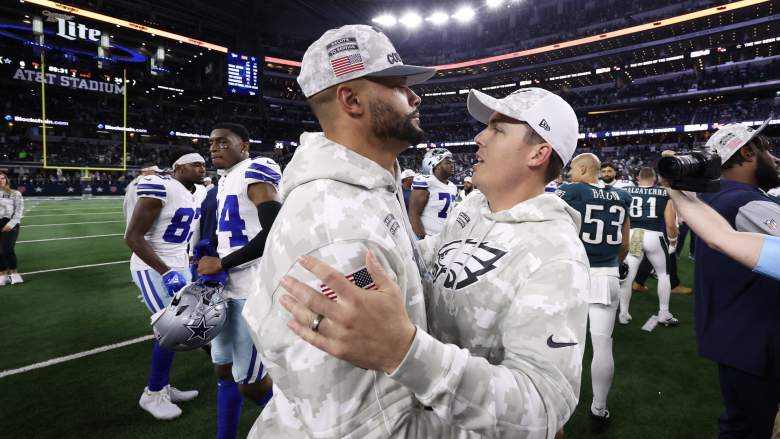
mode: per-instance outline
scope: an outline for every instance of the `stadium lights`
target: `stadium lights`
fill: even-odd
[[[429,16],[429,17],[425,19],[435,25],[441,25],[447,23],[449,20],[449,15],[445,13],[440,11],[436,11]]]
[[[420,25],[422,21],[422,17],[418,14],[414,12],[408,12],[398,20],[401,24],[408,28],[412,29],[416,28]]]
[[[463,23],[471,21],[477,13],[472,8],[467,6],[463,6],[456,11],[452,16],[452,18]]]
[[[503,4],[503,0],[486,0],[486,3],[487,7],[493,9],[498,7],[502,5]]]
[[[372,22],[376,23],[384,27],[388,27],[388,28],[392,27],[397,23],[397,19],[393,16],[389,14],[384,14],[379,16],[372,19]]]

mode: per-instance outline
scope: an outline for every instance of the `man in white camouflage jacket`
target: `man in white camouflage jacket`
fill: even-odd
[[[399,184],[401,171],[396,160],[398,154],[422,138],[418,115],[419,97],[408,88],[433,76],[435,69],[405,65],[386,36],[368,26],[347,26],[327,32],[306,51],[298,81],[325,133],[305,133],[281,180],[283,205],[269,233],[261,265],[258,289],[248,297],[243,314],[265,366],[274,382],[274,395],[249,434],[250,438],[335,438],[434,437],[449,429],[431,411],[413,410],[420,405],[410,389],[377,371],[361,369],[318,350],[296,336],[287,326],[291,316],[278,301],[283,294],[278,282],[283,275],[291,274],[305,281],[330,301],[339,299],[296,262],[300,256],[310,255],[330,261],[339,271],[349,274],[361,288],[373,289],[364,260],[369,249],[402,288],[401,312],[423,328],[427,328],[420,272],[416,259],[411,228]],[[410,431],[419,423],[408,421],[411,416],[429,417],[434,420],[420,424],[430,429]],[[401,334],[408,346],[414,333]],[[374,309],[371,316],[383,315],[384,310]]]
[[[289,325],[301,337],[326,352],[364,368],[380,371],[410,390],[423,405],[431,407],[442,423],[462,430],[440,431],[435,437],[460,437],[467,433],[494,438],[552,438],[572,414],[578,402],[586,326],[590,266],[579,237],[580,215],[553,194],[544,194],[544,185],[555,178],[574,153],[578,132],[577,119],[571,107],[558,96],[539,88],[526,88],[499,100],[473,90],[467,102],[471,115],[488,126],[476,138],[478,148],[473,180],[483,193],[467,198],[449,217],[441,234],[421,241],[417,247],[427,268],[426,298],[429,332],[404,314],[401,291],[394,283],[393,277],[369,256],[366,264],[378,291],[365,292],[320,260],[306,257],[300,262],[340,297],[337,302],[328,301],[317,291],[291,277],[282,278],[283,288],[291,294],[281,301],[296,319]],[[407,422],[433,422],[431,418],[410,417]],[[418,429],[431,433],[436,428]]]

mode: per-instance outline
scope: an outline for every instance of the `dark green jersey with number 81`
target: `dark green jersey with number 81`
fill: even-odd
[[[638,228],[665,233],[666,228],[664,214],[666,206],[669,200],[666,190],[663,187],[656,186],[652,187],[628,187],[624,189],[632,196],[629,212],[631,221],[631,228]]]

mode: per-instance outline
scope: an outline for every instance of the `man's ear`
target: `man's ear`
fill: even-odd
[[[750,161],[755,154],[751,147],[747,146],[741,148],[739,152],[743,158]]]
[[[548,143],[544,142],[536,145],[534,145],[533,149],[529,158],[528,166],[541,166],[551,157],[552,153],[552,146]]]
[[[361,88],[354,82],[349,82],[338,85],[336,91],[336,100],[340,108],[349,115],[355,117],[363,115],[366,110],[366,100]]]

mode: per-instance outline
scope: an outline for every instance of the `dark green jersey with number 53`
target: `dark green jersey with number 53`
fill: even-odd
[[[625,223],[632,197],[622,189],[604,187],[583,183],[569,183],[559,187],[557,194],[573,208],[580,212],[582,222],[580,237],[585,246],[591,267],[615,267],[619,264],[617,260],[622,238],[623,223]]]

